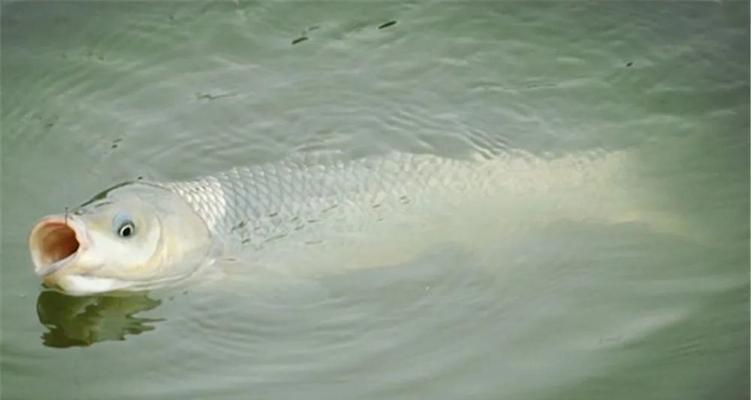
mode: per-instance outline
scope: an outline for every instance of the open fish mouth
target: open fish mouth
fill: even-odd
[[[33,227],[29,237],[29,245],[36,275],[44,277],[54,273],[75,260],[85,246],[84,230],[80,222],[71,217],[50,216],[42,219]]]

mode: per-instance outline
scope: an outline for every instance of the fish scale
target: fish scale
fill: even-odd
[[[259,244],[300,231],[312,225],[327,222],[330,228],[359,229],[396,212],[413,212],[428,196],[434,202],[443,195],[463,190],[472,185],[478,186],[487,185],[487,179],[479,179],[483,174],[474,162],[417,154],[392,153],[384,156],[372,156],[345,162],[331,157],[308,157],[234,169],[190,181],[163,183],[159,184],[184,198],[206,223],[213,236],[224,239],[231,244]]]
[[[634,209],[632,191],[624,189],[627,157],[625,152],[594,151],[551,158],[537,157],[522,151],[510,150],[500,154],[461,159],[424,154],[390,153],[347,161],[330,154],[297,156],[277,162],[236,168],[190,181],[157,184],[181,196],[205,222],[214,238],[230,246],[260,248],[268,242],[294,236],[295,243],[328,241],[340,234],[355,235],[385,220],[396,221],[400,232],[411,224],[462,218],[461,208],[486,223],[492,217],[504,224],[517,215],[529,223],[537,219],[588,218],[611,220],[631,220],[640,214]]]

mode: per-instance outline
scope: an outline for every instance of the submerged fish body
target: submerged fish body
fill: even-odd
[[[592,205],[580,204],[582,198],[599,193],[621,167],[622,157],[613,154],[543,160],[524,154],[509,154],[491,159],[452,159],[429,155],[392,153],[347,161],[331,157],[300,157],[279,162],[238,168],[190,181],[172,182],[137,182],[120,185],[99,195],[67,216],[47,216],[32,229],[29,243],[36,274],[46,283],[73,294],[85,294],[115,290],[139,290],[162,286],[181,280],[214,258],[244,251],[260,251],[269,246],[281,247],[327,240],[334,249],[337,245],[337,234],[388,235],[372,228],[389,220],[411,225],[447,217],[469,207],[479,198],[534,201],[562,192],[580,194],[568,200],[553,199],[552,208],[561,208],[565,202],[574,208],[591,211]]]

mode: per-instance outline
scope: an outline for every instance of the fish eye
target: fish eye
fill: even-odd
[[[135,234],[135,225],[129,215],[124,213],[119,213],[113,220],[113,224],[114,230],[117,234],[119,236],[123,238],[129,238]]]
[[[118,235],[125,238],[129,237],[133,234],[135,226],[131,223],[133,222],[129,222],[120,227],[118,231]]]

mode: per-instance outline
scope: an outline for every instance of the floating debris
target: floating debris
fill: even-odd
[[[394,25],[398,22],[395,20],[391,20],[378,26],[378,29],[383,29]]]
[[[236,94],[231,93],[227,93],[214,95],[213,94],[197,92],[195,95],[197,100],[201,100],[203,99],[210,100],[214,100],[222,98],[235,96]]]
[[[297,44],[304,41],[308,40],[308,37],[304,36],[298,38],[293,40],[291,43],[293,45]]]
[[[242,221],[240,222],[231,228],[230,232],[233,232],[244,227],[246,224],[246,222],[244,221]]]
[[[626,63],[626,67],[631,67],[633,64],[634,63],[630,61]]]

